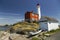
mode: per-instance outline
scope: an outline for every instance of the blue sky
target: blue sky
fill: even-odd
[[[48,16],[58,19],[60,22],[60,0],[0,0],[0,25],[7,24],[11,24],[15,23],[24,19],[24,15],[26,11],[32,11],[32,10],[37,13],[37,9],[36,4],[39,3],[41,7],[41,12],[42,16]]]

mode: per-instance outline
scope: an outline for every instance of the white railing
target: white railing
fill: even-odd
[[[39,30],[35,32],[30,32],[30,35],[35,35],[41,32],[43,30]]]

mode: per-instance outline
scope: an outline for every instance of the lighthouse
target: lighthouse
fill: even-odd
[[[41,19],[41,15],[40,4],[37,4],[37,12],[39,16],[39,21]]]

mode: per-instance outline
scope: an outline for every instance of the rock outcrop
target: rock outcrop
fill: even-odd
[[[22,35],[14,33],[11,34],[7,32],[1,31],[0,34],[0,40],[30,40],[27,38],[26,37],[25,35]]]

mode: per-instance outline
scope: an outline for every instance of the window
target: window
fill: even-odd
[[[37,15],[36,16],[37,18]]]
[[[31,19],[34,21],[34,18]]]
[[[37,17],[36,20],[37,22]]]
[[[34,16],[34,14],[31,15]]]

